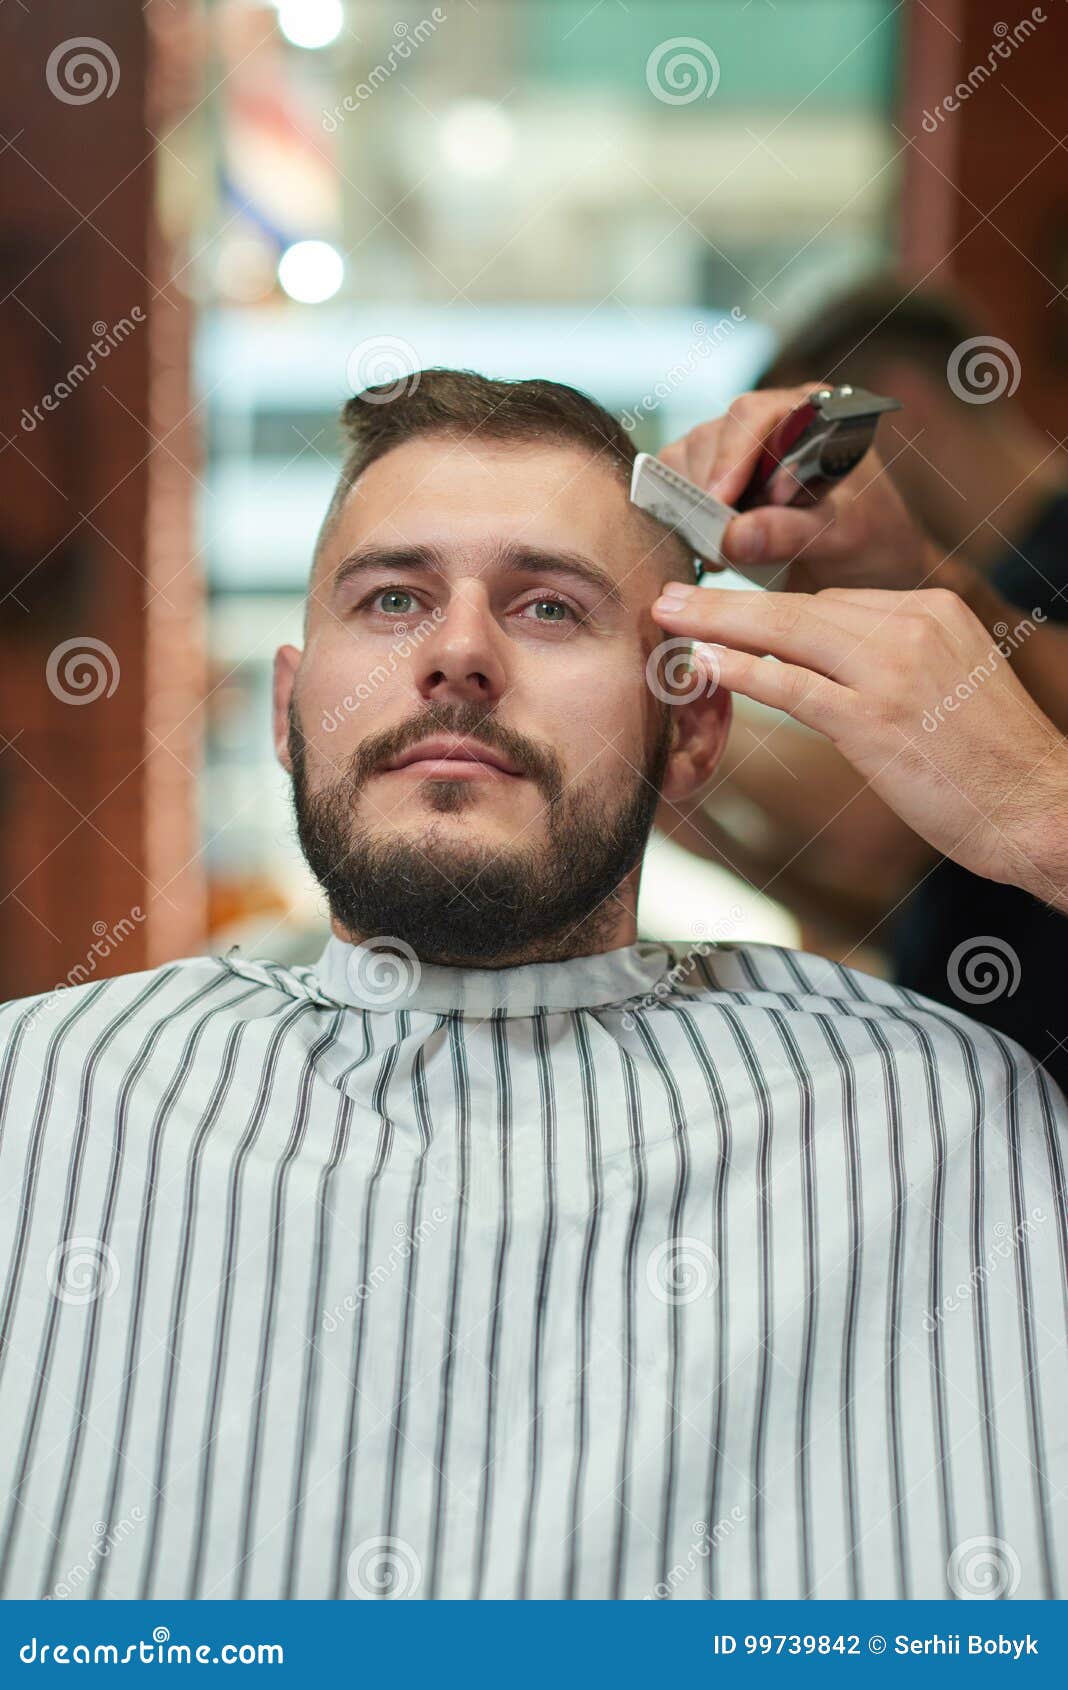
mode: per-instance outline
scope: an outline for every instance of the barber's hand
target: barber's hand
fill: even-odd
[[[877,453],[870,449],[857,467],[813,507],[762,507],[735,516],[725,531],[722,550],[728,562],[742,564],[792,564],[786,584],[790,591],[815,591],[828,586],[910,588],[930,581],[941,560],[934,546],[910,518]],[[733,506],[749,482],[765,442],[779,422],[822,384],[814,381],[800,388],[746,393],[734,401],[724,417],[699,425],[660,453],[660,459],[723,502]]]
[[[655,619],[670,635],[707,643],[694,654],[710,682],[779,709],[826,736],[900,817],[935,848],[980,875],[1022,886],[1047,901],[1068,909],[1068,742],[1032,702],[989,633],[956,595],[943,589],[909,592],[828,589],[814,595],[715,590],[671,582],[652,608]],[[1029,630],[1024,620],[1012,628],[1010,644],[1027,639]]]

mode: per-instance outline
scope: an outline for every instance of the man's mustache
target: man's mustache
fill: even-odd
[[[350,756],[344,778],[353,791],[357,791],[383,766],[433,734],[447,733],[462,737],[504,754],[520,774],[534,782],[550,802],[559,796],[564,785],[562,768],[556,754],[500,722],[494,714],[495,706],[471,701],[430,701],[418,714],[395,726],[365,738]]]

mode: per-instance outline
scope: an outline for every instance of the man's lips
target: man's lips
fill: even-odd
[[[434,779],[469,779],[491,776],[518,777],[520,772],[506,756],[481,742],[449,736],[438,736],[420,742],[381,766],[380,773],[395,773],[407,770],[421,778]]]

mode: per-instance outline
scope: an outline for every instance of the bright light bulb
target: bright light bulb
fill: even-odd
[[[512,121],[499,107],[485,101],[467,101],[454,106],[446,115],[442,123],[441,144],[444,157],[457,174],[474,177],[487,177],[500,173],[508,163],[514,150],[515,139]]]
[[[282,253],[278,266],[278,279],[285,292],[297,302],[312,304],[324,302],[336,294],[342,284],[344,269],[342,257],[333,246],[321,241],[309,240],[293,244]]]
[[[344,15],[341,0],[276,0],[279,28],[286,39],[292,44],[305,49],[317,49],[327,46],[337,39],[343,29]]]

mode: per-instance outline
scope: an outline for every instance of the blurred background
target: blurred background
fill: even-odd
[[[1021,356],[1020,402],[1055,443],[1068,429],[1064,373],[1068,268],[1068,152],[1062,142],[1065,10],[1048,0],[1040,41],[1025,41],[949,120],[931,113],[1018,17],[982,0],[447,0],[435,7],[370,0],[173,0],[19,5],[0,7],[4,172],[0,200],[0,272],[8,390],[3,420],[0,638],[2,997],[231,945],[286,961],[315,959],[326,923],[292,836],[286,783],[270,752],[269,683],[274,647],[298,636],[312,543],[339,464],[338,408],[355,388],[428,364],[457,364],[501,376],[548,375],[580,386],[622,416],[648,451],[724,408],[829,292],[878,271],[962,285]],[[649,854],[641,921],[648,934],[832,945],[764,889],[659,840]]]

